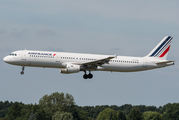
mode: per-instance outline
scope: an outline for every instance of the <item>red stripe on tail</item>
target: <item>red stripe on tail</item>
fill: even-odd
[[[165,54],[169,51],[170,47],[169,45],[169,47],[158,57],[162,57],[166,55]]]

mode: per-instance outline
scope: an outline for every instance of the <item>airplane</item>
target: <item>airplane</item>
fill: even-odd
[[[121,72],[131,72],[144,71],[174,65],[175,61],[166,60],[171,44],[173,37],[169,36],[165,36],[161,41],[147,56],[141,57],[134,57],[124,56],[110,55],[90,54],[78,53],[56,52],[47,51],[23,50],[15,51],[10,54],[3,59],[6,63],[14,65],[22,66],[22,71],[20,72],[23,76],[24,72],[25,66],[33,67],[54,68],[60,68],[60,72],[64,74],[79,73],[80,71],[84,71],[83,79],[89,79],[93,78],[91,71],[100,71]],[[89,72],[88,74],[86,73]]]

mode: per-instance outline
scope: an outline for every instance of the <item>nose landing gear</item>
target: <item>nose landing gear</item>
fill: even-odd
[[[20,73],[22,76],[24,73],[25,66],[22,66],[22,71]]]
[[[86,71],[84,71],[85,73],[83,76],[84,79],[88,79],[86,78],[92,79],[93,77],[93,76],[89,70],[89,74],[86,74]]]

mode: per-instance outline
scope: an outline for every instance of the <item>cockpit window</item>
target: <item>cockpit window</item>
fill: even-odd
[[[17,56],[17,54],[15,53],[11,53],[10,56]]]

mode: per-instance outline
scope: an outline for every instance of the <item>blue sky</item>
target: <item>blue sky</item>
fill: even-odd
[[[179,83],[178,79],[179,67],[177,63],[179,59],[178,53],[179,49],[178,33],[179,29],[178,2],[177,0],[170,1],[164,0],[162,2],[152,0],[150,1],[113,1],[101,0],[97,1],[93,0],[83,1],[76,0],[76,1],[69,0],[63,1],[54,0],[50,1],[44,0],[33,0],[29,1],[17,0],[1,0],[0,3],[0,60],[1,58],[0,67],[1,76],[0,87],[0,100],[3,101],[7,100],[12,101],[16,101],[26,103],[37,103],[42,96],[46,94],[50,94],[54,92],[62,92],[72,94],[77,105],[84,106],[88,105],[92,106],[99,105],[121,105],[126,104],[139,105],[141,104],[158,106],[179,101],[177,94],[179,90]],[[75,74],[65,75],[59,73],[59,69],[41,68],[36,68],[26,67],[24,76],[20,75],[21,67],[9,65],[3,62],[3,57],[16,50],[28,49],[33,50],[43,50],[84,53],[91,53],[133,56],[145,56],[158,44],[163,37],[169,35],[174,37],[168,58],[170,60],[174,60],[177,62],[174,66],[148,71],[132,73],[93,72],[94,78],[91,80],[84,80],[82,77],[84,73],[82,72]]]

